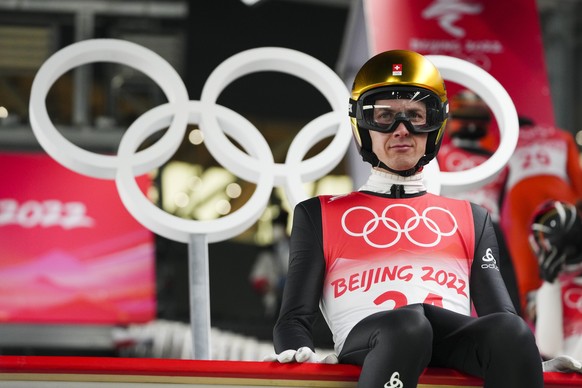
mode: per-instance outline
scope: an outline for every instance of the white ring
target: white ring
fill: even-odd
[[[342,80],[328,67],[314,58],[290,49],[262,48],[240,53],[226,61],[213,72],[203,90],[204,101],[189,101],[185,87],[175,70],[162,58],[150,50],[132,43],[113,39],[96,39],[79,42],[60,50],[45,62],[35,78],[31,92],[30,109],[31,126],[42,147],[58,162],[76,172],[98,178],[115,179],[120,196],[128,211],[143,225],[160,235],[177,241],[188,242],[191,234],[207,234],[209,242],[221,241],[238,235],[256,222],[266,207],[274,186],[283,186],[292,206],[307,197],[301,185],[308,179],[316,179],[326,174],[343,158],[351,139],[348,120],[344,116],[348,93]],[[71,68],[93,62],[114,62],[136,68],[152,78],[162,88],[169,102],[142,114],[128,129],[120,142],[117,156],[94,154],[72,144],[60,134],[49,119],[45,102],[49,89],[60,76]],[[136,184],[135,177],[159,167],[173,156],[182,142],[188,123],[198,123],[205,136],[207,148],[219,163],[241,178],[257,184],[255,191],[249,200],[238,210],[224,217],[209,221],[193,221],[170,215],[150,202]],[[302,129],[292,143],[285,164],[274,163],[271,149],[259,130],[243,117],[224,107],[216,105],[216,99],[226,83],[248,73],[269,70],[288,72],[298,76],[313,84],[330,101],[333,111],[313,120]],[[315,143],[335,134],[334,138],[324,151],[306,161],[301,160]],[[135,152],[147,137],[169,125],[168,129],[157,142],[140,152]],[[243,148],[244,152],[233,145],[225,135],[233,137]]]
[[[497,121],[501,134],[501,141],[495,153],[482,164],[468,170],[453,172],[441,172],[437,174],[438,178],[426,177],[427,181],[434,179],[438,180],[440,184],[440,193],[446,195],[476,189],[495,179],[508,162],[516,147],[519,133],[518,115],[514,104],[506,90],[493,76],[481,68],[465,60],[449,56],[433,55],[425,56],[438,68],[444,79],[458,83],[474,91],[481,96],[491,109]]]
[[[264,47],[244,51],[231,57],[222,63],[212,72],[204,86],[201,95],[201,101],[205,107],[202,112],[201,125],[210,152],[217,161],[236,175],[252,182],[256,179],[256,173],[267,174],[270,167],[270,172],[275,178],[276,185],[283,185],[291,206],[308,197],[302,189],[302,183],[325,175],[343,158],[352,138],[349,123],[346,116],[349,94],[342,80],[328,67],[309,55],[290,49],[274,47]],[[228,84],[241,77],[254,72],[273,70],[291,74],[305,80],[317,88],[331,105],[332,111],[306,125],[292,141],[285,164],[276,163],[270,166],[246,158],[240,150],[231,143],[222,131],[221,126],[212,110],[221,92]],[[334,134],[335,137],[324,151],[308,160],[300,161],[316,142]],[[212,151],[220,149],[224,152],[218,153]],[[301,101],[297,101],[297,107],[301,106]],[[321,131],[315,130],[316,124]],[[334,130],[335,124],[339,127]],[[240,162],[245,159],[245,163]]]
[[[152,166],[172,156],[180,145],[187,123],[187,113],[184,107],[188,100],[187,90],[176,70],[162,58],[151,50],[130,42],[112,39],[96,39],[76,43],[59,50],[43,63],[33,81],[29,106],[30,123],[36,138],[47,153],[64,166],[81,174],[99,178],[114,179],[119,160],[114,156],[97,154],[81,148],[68,141],[55,127],[48,115],[46,107],[46,98],[51,87],[59,77],[72,68],[94,62],[112,62],[126,65],[141,71],[153,79],[164,92],[169,102],[176,105],[174,119],[165,134],[155,144],[140,152],[131,161],[136,168],[135,174],[142,174],[151,170]]]
[[[189,237],[193,234],[207,234],[209,243],[225,240],[236,236],[243,232],[255,223],[259,218],[268,204],[273,185],[273,176],[269,174],[262,174],[257,182],[257,186],[251,198],[238,210],[222,218],[207,221],[189,220],[172,215],[157,207],[143,195],[135,179],[130,163],[132,156],[145,137],[164,127],[175,112],[170,104],[164,104],[153,109],[138,118],[130,127],[122,138],[119,148],[118,156],[120,161],[116,178],[117,187],[121,198],[128,211],[143,225],[160,235],[181,242],[189,242]],[[231,136],[246,150],[253,156],[257,156],[265,162],[272,162],[272,154],[265,151],[265,147],[254,147],[264,139],[251,123],[239,114],[222,106],[216,105],[215,109],[225,121],[230,124],[227,128],[243,128],[239,131],[228,131],[227,134]],[[201,111],[205,108],[199,101],[190,101],[186,110],[189,114],[189,124],[195,124],[199,122]]]

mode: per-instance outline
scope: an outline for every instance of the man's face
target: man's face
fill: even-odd
[[[369,131],[372,142],[372,149],[379,159],[392,169],[399,171],[403,171],[413,168],[424,154],[426,150],[427,133],[415,134],[411,133],[402,122],[400,123],[392,133],[385,133],[374,131]],[[408,117],[412,124],[423,124],[426,120],[426,107],[424,103],[417,101],[392,99],[388,100],[377,100],[374,105],[382,107],[374,109],[374,119],[379,123],[385,122],[387,125],[398,114],[403,114]]]

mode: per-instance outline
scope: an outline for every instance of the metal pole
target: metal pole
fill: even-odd
[[[188,248],[189,256],[190,303],[190,315],[192,334],[193,358],[199,360],[210,360],[210,302],[208,252],[208,240],[206,235],[202,234],[191,234]]]
[[[87,65],[76,68],[74,72],[73,109],[73,124],[80,127],[88,126],[90,122],[89,113],[89,109],[92,86],[92,68]],[[77,42],[92,38],[94,33],[94,20],[95,16],[91,10],[77,10],[75,17],[75,39]]]

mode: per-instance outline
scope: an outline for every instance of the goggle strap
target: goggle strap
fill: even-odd
[[[349,117],[353,117],[357,118],[358,114],[357,103],[358,102],[350,98],[349,100],[348,113]]]

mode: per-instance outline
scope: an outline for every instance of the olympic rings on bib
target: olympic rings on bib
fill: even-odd
[[[381,215],[378,215],[375,210],[364,206],[357,206],[346,210],[342,216],[341,224],[344,231],[349,235],[356,237],[363,237],[367,244],[375,248],[381,249],[390,247],[396,244],[403,235],[413,244],[420,247],[433,247],[439,244],[442,238],[453,235],[456,231],[458,227],[457,221],[449,210],[438,207],[427,207],[420,215],[416,209],[406,204],[391,204],[384,209]],[[347,218],[351,213],[357,211],[366,211],[372,216],[369,220],[365,222],[361,231],[353,231],[348,226]],[[382,244],[371,241],[370,235],[381,225],[387,229],[395,233],[392,241]],[[449,217],[453,224],[450,230],[446,231],[441,230],[438,222],[428,217],[429,212],[441,212],[445,214]],[[412,214],[402,225],[395,219],[390,217],[390,209],[401,208],[408,209]],[[420,234],[424,237],[428,235],[427,231],[434,233],[434,241],[427,243],[421,242],[416,240],[411,233],[419,227],[421,220],[425,229]],[[384,236],[387,234],[383,232],[380,235]]]

